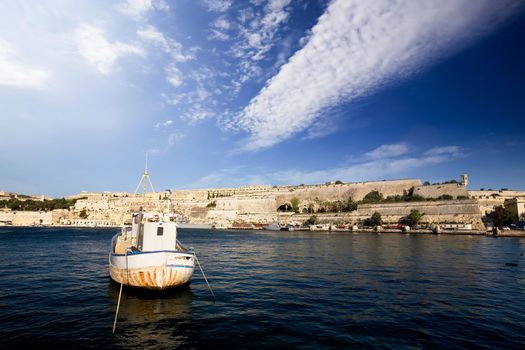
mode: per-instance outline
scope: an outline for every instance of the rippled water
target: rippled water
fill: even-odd
[[[184,244],[194,246],[217,296],[217,302],[213,301],[201,276],[196,273],[189,288],[161,295],[153,295],[124,290],[116,335],[112,336],[111,331],[119,288],[109,282],[107,267],[107,254],[113,229],[0,228],[0,347],[88,348],[266,348],[270,347],[325,348],[367,347],[372,348],[420,348],[425,347],[460,348],[525,348],[525,239],[458,236],[333,233],[179,230],[179,238]]]

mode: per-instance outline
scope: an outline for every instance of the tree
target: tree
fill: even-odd
[[[382,224],[382,218],[380,213],[378,212],[374,212],[371,217],[371,218],[365,220],[364,224],[366,225],[364,226],[378,226]]]
[[[380,192],[376,191],[371,191],[363,198],[362,203],[377,203],[382,201],[383,200],[383,196]]]
[[[294,196],[291,200],[291,203],[292,209],[295,213],[299,213],[299,205],[300,201],[299,198],[295,197]]]
[[[493,222],[495,227],[509,226],[509,225],[513,223],[516,219],[515,215],[510,211],[502,206],[497,206],[494,211],[488,214],[487,216],[492,219]]]
[[[339,180],[335,181],[335,184],[343,184],[343,182]]]
[[[215,208],[216,206],[216,201],[211,201],[213,202],[208,203],[206,207],[209,208]]]
[[[429,181],[425,181],[423,184],[423,186],[427,186],[431,184],[430,183]]]
[[[344,211],[351,212],[357,210],[357,203],[353,201],[353,198],[351,197],[349,197],[343,210]]]
[[[317,217],[316,215],[312,215],[306,222],[306,224],[310,225],[314,225],[318,222]]]
[[[82,209],[79,214],[79,216],[81,219],[85,219],[89,216],[88,215],[86,211],[86,209]]]
[[[414,209],[413,209],[407,217],[406,216],[404,222],[411,227],[417,225],[420,221],[422,217],[425,214],[420,213],[418,210]]]

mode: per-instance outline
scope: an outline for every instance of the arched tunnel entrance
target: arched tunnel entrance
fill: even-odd
[[[282,212],[288,212],[292,211],[292,205],[289,203],[285,203],[281,205],[277,208],[277,211]]]

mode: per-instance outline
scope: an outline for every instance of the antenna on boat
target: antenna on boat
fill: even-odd
[[[148,185],[148,182],[152,192],[155,192],[154,188],[150,179],[148,171],[148,151],[145,151],[146,155],[145,164],[145,169],[140,181],[139,182],[134,193],[136,195],[142,183],[143,187],[143,194],[147,193],[147,183]]]

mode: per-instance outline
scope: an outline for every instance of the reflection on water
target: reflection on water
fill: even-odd
[[[109,229],[18,228],[0,229],[0,347],[83,348],[266,348],[270,347],[357,348],[437,347],[444,348],[522,348],[525,341],[525,239],[435,235],[348,233],[272,232],[180,230],[180,240],[189,246],[194,246],[217,297],[215,303],[197,269],[190,287],[160,295],[124,288],[116,334],[110,335],[120,286],[109,283],[107,254],[111,237],[116,231]]]
[[[141,347],[146,344],[164,348],[184,344],[188,334],[187,330],[191,323],[192,292],[190,286],[160,292],[154,291],[147,291],[129,288],[124,288],[121,301],[116,333],[113,339],[114,345],[122,345],[126,347]],[[111,296],[116,306],[119,290],[119,285],[111,282]]]

